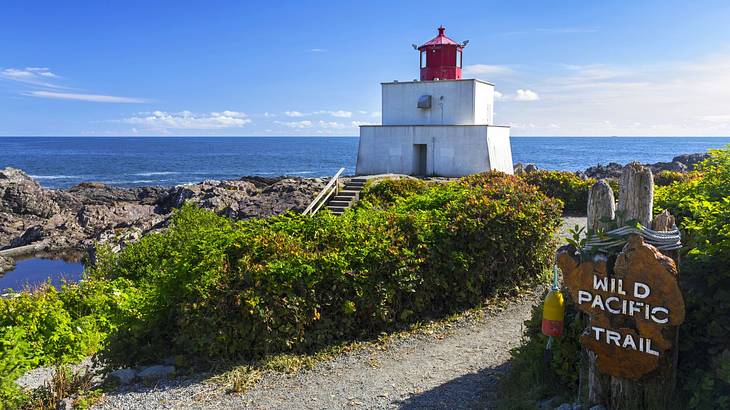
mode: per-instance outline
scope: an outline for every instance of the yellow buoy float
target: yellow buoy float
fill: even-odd
[[[552,289],[547,295],[543,307],[542,325],[541,327],[543,335],[555,337],[562,335],[564,324],[565,303],[564,298],[559,289]]]

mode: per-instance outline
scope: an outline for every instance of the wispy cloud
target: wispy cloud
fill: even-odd
[[[298,129],[310,128],[313,126],[313,122],[309,120],[304,120],[300,121],[293,121],[289,122],[277,121],[274,122],[277,124],[283,125],[290,128],[300,128]]]
[[[312,48],[307,51],[315,53],[321,53],[329,51],[327,49],[319,48]]]
[[[0,79],[8,80],[22,83],[50,88],[65,88],[49,82],[60,77],[45,67],[27,67],[25,68],[7,68],[0,70]]]
[[[227,110],[220,112],[215,112],[200,114],[196,114],[189,111],[184,111],[176,113],[170,113],[162,111],[156,111],[149,113],[144,113],[140,116],[136,116],[122,120],[121,122],[131,124],[143,126],[150,129],[162,130],[173,129],[184,129],[199,130],[214,129],[235,128],[242,127],[252,122],[245,113],[241,112]]]
[[[293,110],[285,111],[284,114],[289,117],[300,117],[320,115],[328,115],[339,118],[351,118],[353,114],[353,111],[343,110],[321,110],[310,112],[304,112]]]
[[[31,91],[21,93],[22,95],[41,98],[68,100],[104,103],[120,103],[131,104],[148,103],[150,100],[140,98],[93,94],[70,93],[50,91]]]
[[[538,97],[544,103],[504,104],[499,106],[500,120],[506,123],[513,122],[515,135],[554,135],[557,128],[561,135],[710,135],[728,136],[730,130],[730,92],[730,54],[717,54],[687,61],[670,61],[641,64],[609,65],[605,64],[566,65],[551,68],[551,75],[510,78],[512,85],[523,90],[522,101],[534,101],[527,91],[539,92]],[[519,87],[519,83],[529,83],[531,88]]]
[[[326,114],[339,118],[351,118],[353,113],[351,111],[343,110],[329,111],[331,110],[326,110],[322,111],[318,111],[314,113],[317,114]]]

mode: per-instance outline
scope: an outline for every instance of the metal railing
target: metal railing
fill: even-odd
[[[323,189],[317,196],[303,212],[304,215],[313,215],[321,209],[333,195],[337,195],[339,191],[339,185],[338,180],[341,174],[344,172],[345,168],[343,167],[335,174]]]

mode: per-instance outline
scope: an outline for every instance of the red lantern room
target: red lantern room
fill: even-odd
[[[430,81],[435,79],[444,80],[452,80],[461,79],[462,65],[462,50],[468,43],[468,41],[459,44],[444,35],[445,28],[441,25],[438,29],[438,36],[427,42],[419,47],[414,46],[420,53],[420,79],[423,81]]]

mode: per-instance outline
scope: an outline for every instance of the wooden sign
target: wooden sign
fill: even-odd
[[[590,316],[590,322],[580,340],[584,346],[596,353],[598,370],[608,375],[630,379],[637,379],[657,368],[661,357],[675,344],[670,330],[682,323],[685,317],[684,301],[677,282],[677,268],[674,260],[664,255],[653,246],[645,243],[639,235],[632,235],[616,259],[613,269],[609,269],[607,256],[599,254],[591,260],[582,262],[566,248],[558,254],[558,265],[562,271],[571,297],[577,308]]]

